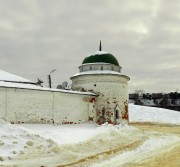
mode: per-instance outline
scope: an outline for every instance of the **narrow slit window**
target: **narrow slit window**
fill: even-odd
[[[119,112],[120,111],[116,110],[116,119],[119,119]]]

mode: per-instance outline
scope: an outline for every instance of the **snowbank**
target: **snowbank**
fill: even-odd
[[[8,122],[4,121],[0,119],[0,163],[1,165],[1,161],[10,161],[14,159],[17,159],[17,156],[24,155],[28,153],[29,154],[34,150],[40,154],[50,152],[54,149],[52,148],[57,146],[57,144],[51,140],[47,140],[41,137],[37,134],[34,134],[29,131],[29,130],[13,125]]]
[[[129,104],[129,121],[132,122],[147,122],[158,123],[169,124],[173,124],[180,125],[180,112],[166,109],[152,107],[142,106],[131,104]]]
[[[0,125],[0,165],[8,166],[9,165],[26,166],[28,163],[28,166],[48,166],[54,166],[68,164],[76,162],[82,159],[85,159],[94,155],[115,150],[118,148],[124,149],[128,146],[134,144],[138,144],[144,140],[144,134],[141,135],[140,130],[127,126],[114,126],[106,124],[101,126],[97,126],[89,124],[73,125],[59,125],[55,126],[49,125],[12,125],[6,122],[1,120]]]

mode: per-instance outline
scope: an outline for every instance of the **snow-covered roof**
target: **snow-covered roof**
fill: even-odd
[[[103,62],[113,64],[119,66],[118,60],[111,54],[107,52],[103,51],[96,51],[94,54],[90,55],[83,60],[82,64],[92,63],[96,63]]]
[[[121,73],[115,71],[107,70],[95,70],[93,71],[87,71],[78,73],[73,76],[74,77],[82,75],[96,75],[101,74],[108,75],[106,74],[116,75],[128,77],[126,75],[122,75]]]
[[[29,84],[19,83],[8,82],[0,81],[0,87],[13,88],[25,89],[36,90],[45,91],[60,92],[64,93],[77,94],[83,95],[98,96],[95,94],[90,92],[86,92],[74,91],[70,90],[56,89],[52,89],[44,87],[38,86],[34,84],[30,84],[29,82]]]
[[[10,73],[0,70],[0,81],[15,82],[23,82],[24,83],[25,82],[30,83],[31,81],[24,78]]]
[[[96,51],[94,54],[100,55],[104,54],[108,54],[108,52],[104,51]]]

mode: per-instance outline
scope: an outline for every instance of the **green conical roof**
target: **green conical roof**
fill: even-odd
[[[96,53],[87,57],[83,60],[82,64],[93,63],[108,63],[113,64],[119,66],[119,64],[117,60],[112,54],[102,51],[96,51],[98,52],[94,52]]]

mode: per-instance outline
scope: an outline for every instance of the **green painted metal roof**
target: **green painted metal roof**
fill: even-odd
[[[119,64],[117,60],[112,54],[101,51],[99,51],[94,54],[87,57],[83,60],[82,64],[93,63],[101,63],[99,62],[104,63],[108,63],[113,64],[119,66]]]

